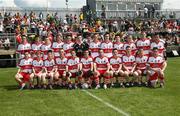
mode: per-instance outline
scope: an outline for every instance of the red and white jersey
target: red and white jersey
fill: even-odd
[[[41,50],[43,53],[44,54],[43,57],[44,60],[47,59],[47,53],[49,50],[53,50],[51,48],[51,44],[47,45],[43,44],[41,47]]]
[[[78,70],[78,66],[80,62],[79,58],[78,57],[74,58],[70,57],[72,58],[69,58],[67,65],[68,65],[68,70],[73,73],[77,72]]]
[[[151,43],[151,50],[155,47],[159,48],[158,49],[159,55],[162,56],[163,56],[163,53],[165,49],[164,44],[164,43],[161,39],[158,43],[154,42]]]
[[[66,54],[64,55],[67,57],[71,56],[71,50],[73,50],[73,47],[74,43],[72,42],[68,43],[64,43],[63,48]]]
[[[63,42],[57,43],[59,42],[53,42],[52,47],[52,48],[54,52],[54,56],[57,57],[61,55],[59,55],[59,51],[62,47],[63,49],[63,45],[64,43]]]
[[[35,58],[32,63],[32,66],[35,71],[35,73],[39,73],[43,68],[44,62],[43,64],[43,59],[40,59],[40,60],[36,58]]]
[[[119,42],[115,42],[113,48],[118,50],[118,54],[121,58],[125,53],[124,46],[124,43]]]
[[[90,57],[86,58],[82,57],[84,58],[81,58],[82,68],[82,70],[86,72],[90,70],[91,70],[91,66],[93,61],[93,58]]]
[[[149,63],[151,68],[162,68],[162,64],[165,62],[164,58],[160,56],[155,57],[151,56],[153,57],[149,57],[148,63]]]
[[[148,61],[148,56],[144,55],[145,56],[137,56],[136,59],[136,65],[137,63],[136,69],[141,70],[142,70],[146,69],[146,65]]]
[[[113,55],[109,60],[109,62],[113,69],[116,71],[119,69],[120,65],[121,63],[122,65],[122,61],[120,57],[115,58]]]
[[[100,56],[97,57],[94,59],[94,63],[96,63],[97,70],[101,70],[106,71],[108,68],[109,62],[107,57],[98,57]]]
[[[55,62],[57,66],[58,70],[59,71],[63,71],[61,70],[65,71],[66,69],[66,67],[68,60],[66,57],[62,58],[58,57],[59,58],[55,58]]]
[[[147,55],[149,55],[150,48],[150,44],[151,44],[149,39],[142,39],[144,40],[140,39],[142,40],[138,40],[136,43],[138,49],[143,49],[144,50],[144,54]]]
[[[31,44],[27,43],[23,44],[19,44],[17,49],[17,53],[18,52],[20,56],[19,55],[20,59],[24,58],[24,54],[26,51],[30,53],[31,49]]]
[[[91,42],[89,46],[89,50],[90,48],[92,58],[94,58],[98,56],[99,56],[99,51],[101,43],[102,42],[96,42],[98,43],[92,42]]]
[[[129,43],[127,42],[125,43],[124,44],[124,50],[126,50],[127,46],[131,46],[130,47],[132,51],[132,54],[135,55],[137,50],[136,45],[134,42]]]
[[[112,57],[113,43],[111,42],[105,43],[107,42],[103,42],[102,41],[101,46],[100,48],[104,51],[104,55],[109,58]]]
[[[31,58],[27,58],[29,59],[21,59],[19,65],[19,66],[21,70],[21,72],[32,73],[32,63],[33,59]]]
[[[40,43],[33,43],[32,46],[32,50],[34,53],[38,51],[42,51],[41,50],[42,43],[38,42]]]
[[[33,58],[36,58],[37,57],[35,53],[38,51],[42,51],[41,50],[42,43],[38,42],[40,43],[33,43],[31,47],[34,54],[33,53]]]
[[[46,59],[44,62],[44,66],[47,70],[48,72],[52,71],[55,65],[55,62],[53,58],[52,60]]]
[[[123,65],[129,70],[131,70],[132,69],[134,64],[135,64],[135,60],[136,60],[134,55],[129,55],[131,56],[124,55],[122,58]]]

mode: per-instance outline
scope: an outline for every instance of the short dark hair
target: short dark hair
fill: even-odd
[[[52,53],[52,50],[48,50],[47,54],[48,53]]]
[[[129,47],[130,49],[130,46],[126,46],[126,51]]]
[[[99,52],[102,50],[104,49],[99,49]]]
[[[154,48],[151,50],[155,51],[153,50],[158,50],[158,48],[157,47],[153,47]]]
[[[118,49],[115,49],[117,48],[113,49],[113,52]]]

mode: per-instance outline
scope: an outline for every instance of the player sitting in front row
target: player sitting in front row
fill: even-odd
[[[82,82],[82,78],[79,78],[80,74],[81,76],[80,68],[80,64],[79,66],[80,62],[79,57],[76,56],[76,53],[73,49],[71,52],[71,55],[68,60],[67,65],[68,72],[67,79],[72,81],[69,81],[69,89],[75,88],[76,89],[78,85],[78,83],[81,84]],[[75,82],[72,86],[72,82],[75,78]]]
[[[53,89],[52,85],[53,87],[54,73],[56,72],[55,67],[55,63],[52,51],[50,49],[47,53],[47,58],[44,62],[44,71],[42,75],[43,87],[44,88],[48,87],[47,86],[46,83],[46,79],[48,79],[48,84],[50,89]]]
[[[26,56],[22,59],[21,60],[19,64],[19,68],[20,67],[18,70],[17,74],[15,75],[15,79],[19,84],[21,88],[20,90],[22,90],[25,86],[27,81],[28,82],[29,82],[31,88],[32,84],[30,80],[30,78],[33,78],[32,69],[32,63],[33,59],[29,57],[29,55],[30,57],[29,52],[25,52],[24,56],[25,55]]]
[[[91,88],[92,81],[91,83],[90,77],[92,77],[93,73],[93,61],[92,57],[89,56],[89,51],[87,50],[85,51],[84,52],[84,57],[81,58],[81,62],[80,69],[82,71],[82,75],[81,73],[80,78],[84,79],[83,80],[83,83],[85,84],[89,84],[87,85]]]
[[[57,66],[56,69],[57,67],[57,71],[54,76],[55,81],[59,83],[56,83],[61,86],[63,86],[67,83],[65,82],[68,81],[66,77],[67,68],[66,67],[68,59],[65,57],[65,51],[62,49],[60,49],[59,54],[60,56],[56,58],[55,57],[55,61]]]
[[[132,77],[132,78],[130,81],[130,76],[133,76],[133,75],[135,68],[135,56],[133,55],[132,54],[130,46],[127,46],[126,49],[126,56],[125,54],[122,58],[123,64],[124,74],[126,81],[126,86],[129,86],[130,84],[128,83],[132,82],[131,85],[132,86],[134,85],[134,79],[135,81],[134,77]]]
[[[148,59],[148,57],[145,53],[144,55],[144,50],[143,49],[139,49],[138,52],[137,56],[136,57],[136,67],[134,72],[133,75],[136,79],[137,83],[138,81],[139,86],[140,86],[142,82],[142,78],[145,74],[146,76],[147,70],[146,71],[146,66]],[[148,81],[146,77],[145,85],[147,86],[148,82],[147,84]]]
[[[101,48],[99,51],[99,56],[94,59],[94,72],[96,76],[95,75],[96,79],[100,80],[99,79],[99,78],[104,77],[103,80],[104,78],[104,83],[103,88],[106,89],[108,84],[110,84],[110,75],[109,71],[110,69],[110,65],[107,57],[104,56],[104,52]],[[100,87],[99,82],[95,83],[97,84],[95,89],[101,88]]]
[[[152,87],[156,87],[156,85],[159,78],[160,80],[160,87],[164,87],[164,72],[167,66],[167,64],[163,57],[159,55],[158,50],[159,49],[155,47],[154,49],[153,47],[153,51],[152,55],[154,56],[149,57],[148,63],[150,64],[148,65],[147,66],[147,75],[149,79],[150,83]]]
[[[124,87],[122,80],[122,78],[124,74],[124,72],[122,70],[122,61],[120,57],[118,55],[118,50],[116,49],[113,50],[113,55],[109,60],[111,67],[110,75],[112,80],[111,79],[111,83],[115,83],[117,80],[119,82],[121,87]]]
[[[33,76],[33,80],[30,81],[34,81],[34,79],[37,79],[37,82],[38,88],[42,88],[41,87],[42,82],[41,84],[42,79],[43,67],[44,63],[43,65],[43,60],[41,56],[41,52],[39,51],[37,51],[36,54],[36,59],[35,57],[32,63]],[[34,84],[33,83],[32,88],[34,88]]]

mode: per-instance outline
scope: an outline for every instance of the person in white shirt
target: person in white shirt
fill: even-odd
[[[0,23],[0,33],[3,33],[4,29],[3,23],[1,21]]]
[[[144,10],[144,18],[147,18],[148,14],[148,9],[145,5]]]

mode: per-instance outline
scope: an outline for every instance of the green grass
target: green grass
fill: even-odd
[[[84,92],[80,90],[71,90],[73,91],[65,90],[27,90],[21,91],[17,90],[17,85],[14,79],[15,74],[17,69],[13,68],[8,68],[4,69],[0,69],[0,116],[60,116],[106,116],[119,116],[120,114],[112,109],[106,106],[102,103],[91,97]],[[176,116],[180,115],[180,58],[170,58],[168,61],[168,66],[166,70],[166,85],[164,89],[159,88],[153,89],[142,87],[124,88],[126,89],[118,88],[111,89],[105,90],[102,89],[98,90],[88,90],[88,91],[102,99],[107,102],[111,104],[133,116]]]

